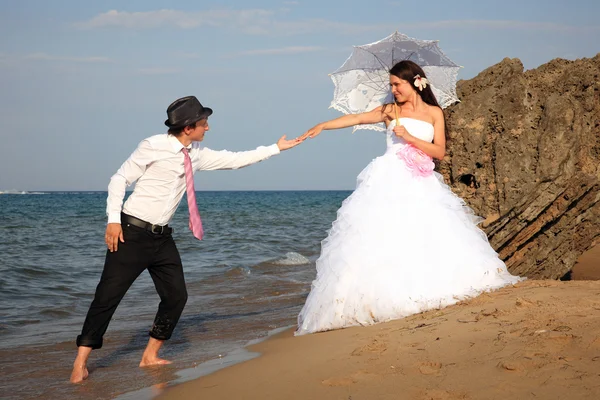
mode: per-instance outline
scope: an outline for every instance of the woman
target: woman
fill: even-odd
[[[470,208],[444,184],[442,176],[433,171],[433,158],[441,159],[445,156],[446,131],[443,114],[421,68],[411,61],[401,61],[390,70],[390,84],[395,103],[381,106],[369,112],[345,116],[319,124],[307,131],[302,138],[314,138],[323,131],[348,127],[360,124],[386,123],[387,149],[385,154],[375,159],[359,174],[355,191],[343,202],[327,238],[322,243],[322,252],[316,263],[317,274],[306,302],[298,317],[297,335],[358,325],[368,325],[454,304],[461,299],[518,282],[521,278],[511,275],[488,242],[485,234],[476,226],[481,219],[475,216]]]

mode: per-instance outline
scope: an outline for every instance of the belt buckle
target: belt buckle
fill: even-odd
[[[165,226],[155,225],[153,224],[151,227],[151,232],[154,234],[163,234],[165,229]],[[156,229],[156,228],[160,228],[158,232]]]

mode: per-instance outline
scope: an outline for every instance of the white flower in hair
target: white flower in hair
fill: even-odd
[[[415,87],[419,88],[420,91],[427,87],[428,82],[427,78],[421,77],[418,73],[415,77],[414,84]]]

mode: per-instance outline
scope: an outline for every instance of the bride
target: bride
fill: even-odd
[[[327,237],[322,243],[321,253],[316,263],[317,275],[305,304],[298,317],[297,335],[358,325],[369,325],[453,304],[462,299],[518,282],[524,278],[512,276],[489,244],[486,235],[476,225],[482,220],[444,183],[441,175],[433,171],[434,165],[432,158],[441,159],[445,156],[446,131],[443,111],[438,104],[422,69],[412,61],[400,61],[390,71],[390,86],[396,102],[381,106],[369,112],[345,116],[319,124],[307,131],[302,138],[314,138],[323,131],[348,127],[360,124],[386,123],[386,153],[373,160],[358,176],[356,189],[342,204]]]

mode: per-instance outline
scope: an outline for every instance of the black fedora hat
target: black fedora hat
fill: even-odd
[[[207,107],[203,107],[202,105],[195,96],[188,96],[176,100],[170,104],[167,110],[168,119],[165,121],[165,125],[171,128],[181,128],[192,124],[200,120],[209,116],[213,113],[213,110]]]

